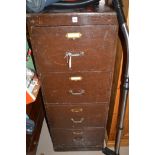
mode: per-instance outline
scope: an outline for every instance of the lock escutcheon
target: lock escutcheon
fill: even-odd
[[[67,57],[67,61],[69,69],[73,68],[72,67],[72,57],[79,57],[84,55],[84,52],[75,52],[77,53],[73,52],[66,52],[65,57],[66,59]]]

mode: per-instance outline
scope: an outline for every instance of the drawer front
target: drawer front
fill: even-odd
[[[103,145],[104,137],[104,132],[105,132],[104,128],[94,128],[78,129],[74,130],[68,129],[53,129],[52,127],[51,131],[52,131],[53,142],[54,146],[75,146],[79,147],[94,146],[101,146]]]
[[[47,13],[39,14],[39,17],[37,14],[32,16],[27,14],[27,19],[28,25],[37,26],[61,26],[59,25],[64,26],[64,25],[66,26],[73,25],[71,26],[82,25],[106,25],[104,24],[112,25],[116,25],[118,24],[117,20],[116,13],[111,10],[112,9],[104,6],[104,12],[106,11],[106,13],[104,13],[102,11],[99,13],[96,12],[97,10],[90,10],[89,9],[89,13],[86,13],[84,10],[83,14],[81,9],[79,13],[77,12],[73,14],[74,13],[66,13],[65,11],[65,15],[63,11],[63,13],[57,13],[51,12],[51,14]],[[74,21],[75,17],[77,20],[77,22]]]
[[[106,123],[107,117],[108,108],[106,104],[100,105],[92,105],[94,104],[88,105],[81,105],[83,104],[75,105],[53,105],[45,104],[46,114],[47,115],[48,123],[52,125],[53,128],[70,128],[89,127],[105,127]]]
[[[112,78],[110,73],[96,72],[91,72],[83,73],[85,72],[81,73],[52,73],[42,77],[42,86],[44,98],[45,103],[53,103],[58,104],[72,103],[72,104],[76,103],[105,102],[109,102],[111,89]]]
[[[116,42],[116,27],[108,25],[109,26],[100,26],[75,26],[71,27],[71,26],[66,27],[60,26],[62,27],[34,27],[32,30],[32,45],[36,63],[38,69],[41,73],[46,72],[44,73],[51,72],[64,72],[72,70],[73,71],[109,71],[113,70],[115,54]],[[71,53],[71,67],[69,64],[69,60],[68,53]]]

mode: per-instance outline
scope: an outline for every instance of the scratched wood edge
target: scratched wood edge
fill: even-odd
[[[117,93],[117,88],[119,76],[121,65],[122,52],[121,50],[117,50],[116,60],[115,67],[114,76],[112,94],[111,98],[109,111],[107,125],[107,133],[109,136],[107,137],[110,137],[110,135],[112,131],[110,130],[114,129],[110,127],[112,127],[112,123],[114,115],[112,114],[114,114],[114,110],[116,105],[115,106],[115,101]]]

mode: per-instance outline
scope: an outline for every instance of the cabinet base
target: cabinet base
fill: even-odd
[[[77,147],[67,146],[69,147],[63,146],[55,146],[54,149],[54,151],[58,152],[67,151],[101,151],[102,149],[102,147],[101,146],[97,147]]]

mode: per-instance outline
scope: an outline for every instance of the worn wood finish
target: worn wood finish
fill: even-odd
[[[78,17],[79,21],[78,23],[74,24],[75,26],[88,25],[100,25],[100,24],[104,25],[104,23],[111,25],[118,23],[115,17],[114,18],[115,12],[105,12],[107,13],[103,16],[102,17],[102,13],[98,13],[94,14],[94,12],[92,13],[69,13],[65,15],[61,13],[52,14],[52,16],[50,16],[47,14],[43,14],[34,16],[29,22],[34,25],[37,26],[68,26],[73,25],[72,20],[71,20],[74,15],[77,17]],[[56,19],[60,18],[59,19],[59,20]]]
[[[67,61],[66,52],[72,52],[73,54],[81,52],[85,52],[82,56],[72,57],[72,71],[96,71],[98,70],[109,71],[113,70],[114,64],[115,53],[113,51],[115,50],[113,45],[115,45],[117,40],[117,25],[111,26],[106,26],[108,25],[102,26],[98,25],[96,26],[72,26],[66,27],[62,26],[56,27],[32,27],[32,35],[34,47],[34,52],[39,69],[38,71],[42,73],[53,72],[69,72]],[[81,34],[81,37],[76,39],[70,39],[65,36],[69,33],[77,33]]]
[[[92,7],[88,9],[78,9],[74,12],[70,10],[57,10],[47,9],[42,13],[27,14],[27,19],[28,25],[37,26],[69,26],[69,25],[73,26],[94,25],[116,25],[117,23],[117,18],[115,18],[116,13],[115,13],[113,9],[105,5],[101,4],[100,3],[99,7]],[[72,21],[72,17],[74,16],[78,17],[78,21],[77,23],[73,23]]]
[[[27,19],[28,27],[32,46],[34,53],[34,57],[39,78],[40,78],[42,86],[42,90],[45,106],[48,124],[55,151],[87,150],[101,150],[103,146],[105,130],[107,122],[107,116],[109,108],[110,97],[111,95],[116,53],[117,35],[118,27],[116,14],[110,7],[98,7],[88,11],[87,9],[82,11],[72,12],[52,12],[48,10],[43,13],[35,14],[28,14]],[[72,66],[70,69],[65,56],[66,52],[72,52],[74,53],[84,51],[84,55],[77,57],[72,57]],[[81,33],[80,37],[72,39],[66,37],[67,33]],[[73,22],[73,17],[76,17],[77,22]],[[74,78],[78,76],[78,80]]]
[[[59,104],[70,103],[74,104],[75,103],[82,103],[101,102],[109,102],[110,100],[111,87],[112,83],[111,81],[112,79],[112,75],[108,72],[109,73],[101,72],[75,72],[76,73],[73,72],[69,73],[55,73],[47,74],[43,77],[41,78],[42,80],[42,89],[44,93],[44,99],[46,103],[55,103]],[[75,81],[71,80],[72,77],[81,77],[82,79],[83,80]]]
[[[78,147],[74,146],[67,146],[63,147],[65,146],[56,145],[55,147],[54,145],[54,150],[59,152],[72,151],[98,151],[102,150],[103,145],[102,147],[101,145],[97,146],[99,145],[95,146],[81,146],[83,147],[77,146]]]
[[[53,141],[54,145],[59,146],[65,146],[82,147],[86,148],[87,147],[96,146],[101,147],[104,139],[104,132],[103,134],[104,129],[102,128],[93,128],[75,129],[53,129],[52,127]]]
[[[107,118],[107,110],[108,112],[107,105],[105,104],[98,105],[90,104],[86,104],[68,105],[57,105],[57,106],[50,104],[45,104],[45,108],[46,110],[47,116],[49,119],[49,124],[51,124],[53,128],[57,127],[58,128],[70,128],[95,127],[105,127],[106,122]]]

